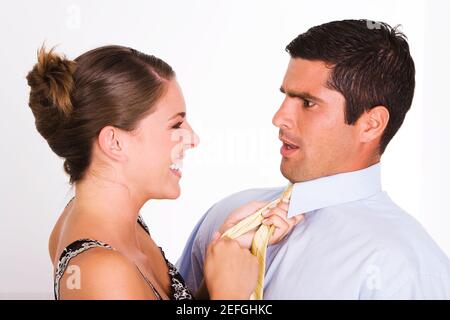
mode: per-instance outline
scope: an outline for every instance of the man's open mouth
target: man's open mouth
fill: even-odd
[[[281,148],[280,152],[283,157],[288,157],[298,150],[299,150],[299,146],[292,143],[293,142],[288,141],[283,138],[280,138],[283,144]]]
[[[291,144],[283,142],[283,145],[289,150],[296,149],[300,148],[298,146]]]

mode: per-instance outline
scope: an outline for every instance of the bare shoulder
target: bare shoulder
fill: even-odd
[[[155,299],[143,279],[136,266],[120,253],[116,251],[104,248],[92,248],[71,259],[64,275],[60,281],[60,299]]]

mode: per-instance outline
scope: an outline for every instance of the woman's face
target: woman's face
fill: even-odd
[[[134,192],[142,192],[142,196],[151,199],[176,199],[180,194],[179,182],[182,174],[182,162],[185,150],[195,147],[198,143],[198,137],[187,122],[185,102],[180,88],[175,78],[167,82],[167,90],[154,107],[153,112],[148,115],[140,121],[136,130],[131,133],[127,152],[128,158],[126,169],[126,176],[133,184]]]

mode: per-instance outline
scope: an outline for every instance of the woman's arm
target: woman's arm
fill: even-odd
[[[256,286],[256,282],[258,270],[258,261],[249,251],[256,230],[253,230],[241,236],[235,240],[227,239],[220,239],[220,235],[246,217],[265,205],[268,202],[251,202],[238,208],[231,212],[208,247],[205,258],[204,271],[204,278],[196,294],[197,299],[248,299]],[[303,215],[298,215],[291,218],[287,218],[288,203],[281,202],[264,214],[264,219],[263,223],[267,225],[274,225],[276,229],[269,242],[269,244],[279,243],[292,229],[297,224],[303,219]]]

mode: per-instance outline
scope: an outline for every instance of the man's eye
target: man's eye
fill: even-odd
[[[315,104],[314,102],[307,100],[303,100],[303,105],[305,108],[309,108],[314,106]]]
[[[172,127],[174,129],[179,129],[183,123],[182,121],[180,122],[179,122]]]

